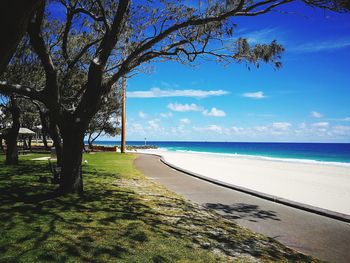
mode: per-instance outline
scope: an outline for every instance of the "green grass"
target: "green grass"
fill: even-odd
[[[54,197],[53,192],[56,187],[47,182],[50,177],[46,161],[32,161],[31,159],[42,156],[37,154],[21,156],[19,166],[6,166],[2,164],[4,157],[0,155],[0,262],[210,262],[253,261],[257,259],[264,261],[313,261],[313,259],[297,253],[273,240],[251,232],[223,218],[215,213],[188,202],[179,196],[146,178],[132,166],[136,155],[124,155],[113,153],[100,153],[83,156],[88,160],[88,165],[84,165],[84,176],[85,192],[83,196],[69,195],[62,197]]]

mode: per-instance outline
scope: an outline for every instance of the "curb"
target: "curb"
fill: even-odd
[[[169,167],[186,174],[211,183],[224,187],[251,195],[260,198],[277,203],[298,209],[316,214],[348,223],[350,223],[350,215],[348,215],[309,205],[297,202],[287,199],[278,197],[253,190],[239,186],[227,183],[214,179],[192,172],[174,165],[166,161],[163,156],[157,154],[147,153],[141,153],[144,154],[151,155],[159,157],[161,162]]]

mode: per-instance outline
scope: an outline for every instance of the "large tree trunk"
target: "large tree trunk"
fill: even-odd
[[[10,165],[14,165],[18,164],[18,154],[17,141],[17,137],[14,136],[16,135],[9,135],[6,140],[6,146],[7,144],[6,153],[6,157],[5,164]]]
[[[75,129],[72,124],[71,129],[67,130],[67,129],[62,133],[63,143],[62,166],[60,182],[60,189],[62,193],[77,193],[81,194],[83,191],[82,168],[82,160],[83,144],[84,134],[81,130]]]
[[[19,118],[20,120],[20,111],[16,101],[16,97],[12,96],[10,98],[10,105],[9,109],[11,113],[12,121],[12,126],[7,133],[5,138],[7,147],[6,150],[6,157],[5,164],[11,165],[18,164],[18,156],[17,141],[20,125]]]

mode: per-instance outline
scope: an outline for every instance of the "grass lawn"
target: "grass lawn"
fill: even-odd
[[[124,155],[113,153],[86,154],[83,158],[88,160],[88,165],[84,165],[84,176],[85,192],[83,196],[69,195],[62,197],[52,197],[55,186],[38,178],[50,178],[47,162],[30,160],[43,155],[34,154],[21,156],[19,166],[3,166],[4,155],[0,155],[0,262],[156,262],[183,262],[280,261],[296,261],[309,262],[315,260],[287,248],[273,240],[251,232],[223,218],[215,213],[188,202],[174,193],[146,178],[132,166],[136,155]]]

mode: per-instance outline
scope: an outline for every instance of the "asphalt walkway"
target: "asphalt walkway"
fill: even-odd
[[[254,231],[276,239],[287,246],[306,254],[312,255],[320,259],[332,262],[346,263],[350,262],[350,224],[283,205],[269,201],[227,188],[210,183],[175,170],[162,163],[159,157],[150,155],[140,154],[135,161],[135,166],[148,177],[164,185],[169,189],[200,205],[210,208],[241,225]]]

